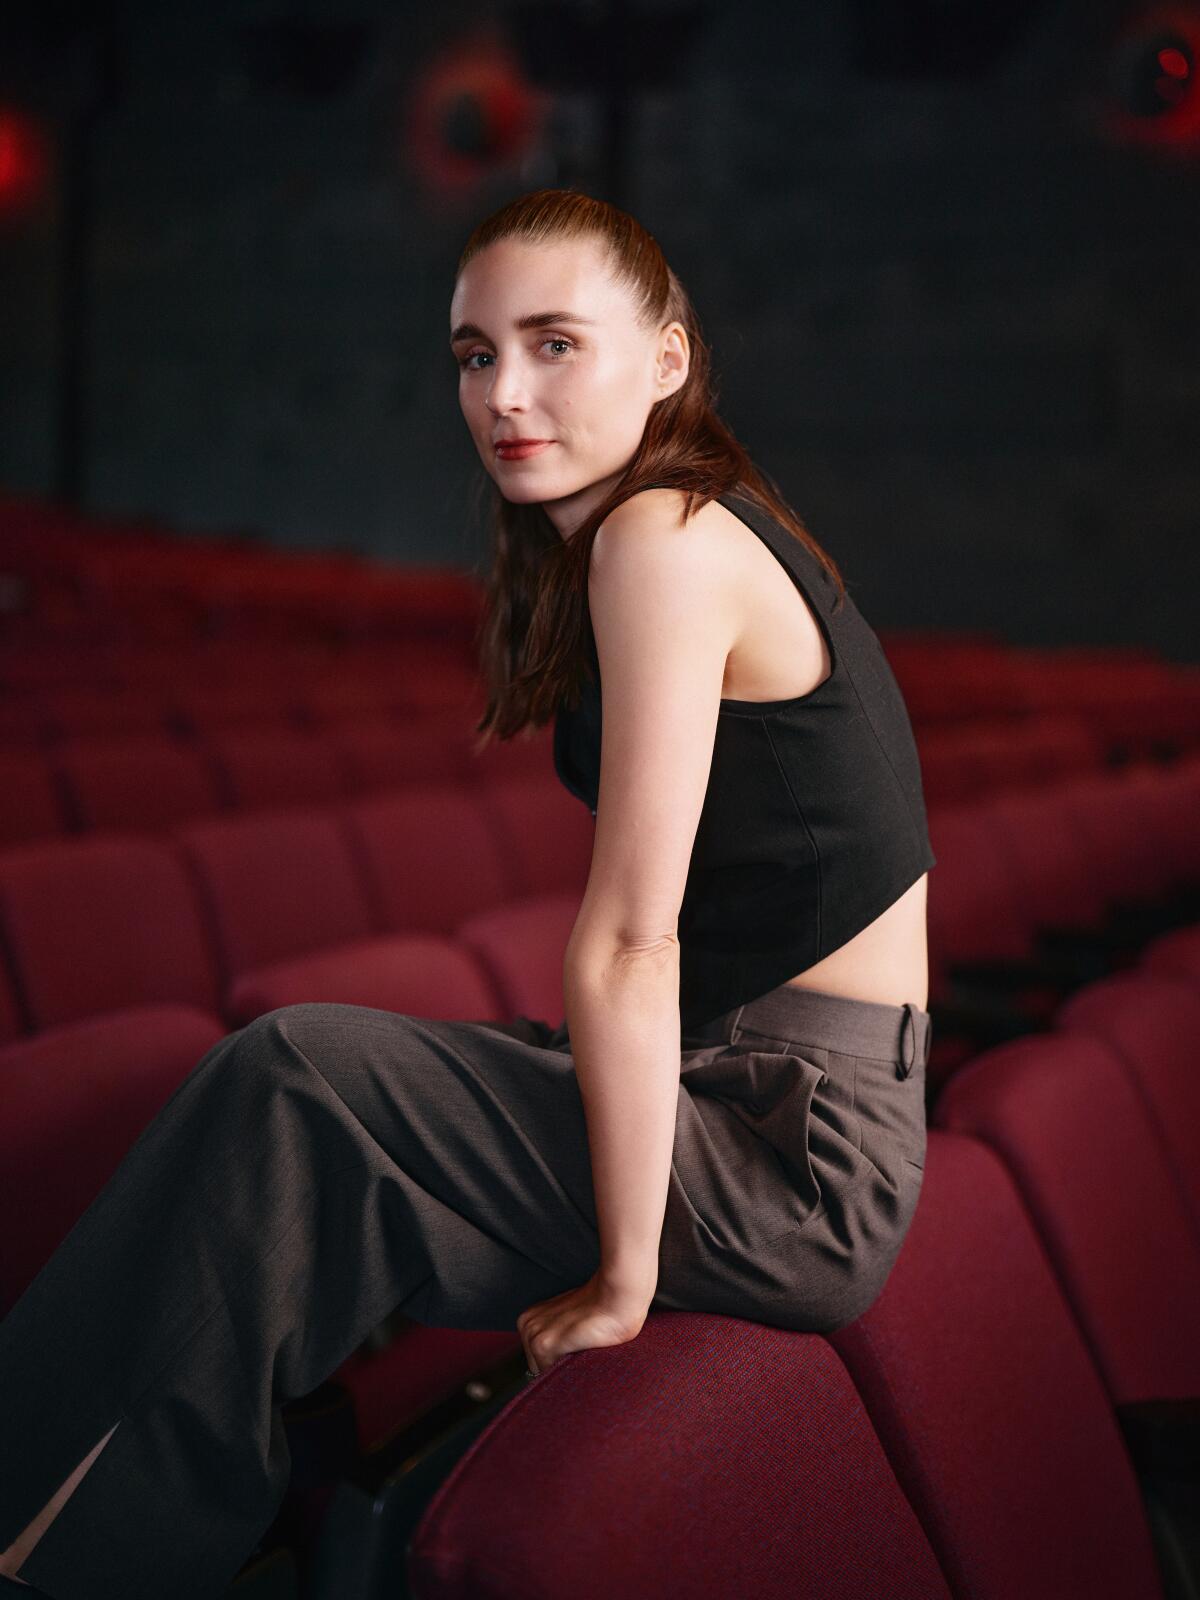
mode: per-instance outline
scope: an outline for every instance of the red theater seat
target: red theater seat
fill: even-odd
[[[370,1006],[412,1015],[449,1020],[499,1019],[506,1014],[506,1006],[481,963],[464,946],[438,935],[395,934],[348,942],[329,950],[254,969],[232,983],[225,1008],[229,1021],[240,1024],[281,1006],[305,1002],[332,1002]]]
[[[145,1005],[86,1021],[70,1023],[0,1047],[0,1238],[0,1315],[12,1306],[108,1180],[134,1142],[205,1053],[227,1032],[217,1017],[187,1006]]]
[[[347,716],[386,713],[402,698],[397,674],[372,674],[349,669],[321,678],[305,687],[300,698],[306,722],[321,725]]]
[[[1073,818],[1056,787],[1002,794],[979,807],[991,827],[996,854],[1007,866],[1023,909],[1042,928],[1090,929],[1103,922],[1108,906],[1092,870],[1090,859]]]
[[[508,740],[493,739],[478,753],[470,748],[466,761],[465,774],[467,782],[489,784],[511,778],[542,778],[553,784],[557,783],[553,760],[553,723],[531,733],[527,731]]]
[[[0,1045],[27,1032],[22,1014],[19,1001],[4,966],[0,964]]]
[[[260,968],[365,939],[379,931],[372,916],[366,884],[338,814],[316,809],[290,808],[193,824],[172,834],[192,872],[217,952],[223,986]]]
[[[1021,1195],[998,1155],[978,1141],[930,1129],[922,1195],[903,1248],[878,1300],[861,1318],[831,1334],[954,1593],[977,1600],[1075,1600],[1162,1600],[1163,1590],[1139,1486],[1086,1335],[1073,1318]]]
[[[282,679],[267,661],[257,666],[252,657],[252,648],[246,646],[243,659],[236,663],[236,681],[189,684],[176,690],[173,696],[178,718],[187,729],[204,739],[216,732],[247,724],[281,730],[300,724],[299,698],[293,683]]]
[[[58,730],[49,710],[43,703],[40,691],[13,693],[6,687],[0,695],[0,740],[7,750],[36,752],[46,747],[58,736]]]
[[[1007,1042],[977,1057],[944,1086],[933,1110],[936,1127],[986,1141],[1011,1173],[1115,1404],[1200,1395],[1200,1239],[1136,1081],[1109,1044],[1081,1034],[1056,1032]]]
[[[1102,737],[1083,715],[1048,713],[1029,717],[1025,731],[1026,746],[1030,754],[1032,776],[1043,780],[1072,774],[1089,768],[1098,769],[1105,765],[1105,749]]]
[[[581,897],[588,878],[596,826],[587,807],[563,788],[552,773],[522,777],[510,777],[487,785],[480,799],[492,813],[501,832],[515,893],[531,895],[575,889]]]
[[[68,824],[67,800],[55,778],[49,759],[40,750],[0,750],[0,850],[16,845],[59,835],[66,831]]]
[[[212,728],[204,741],[232,804],[242,810],[293,805],[307,806],[332,803],[351,793],[354,787],[337,745],[321,734],[269,725],[237,731]]]
[[[392,789],[406,784],[462,782],[468,762],[469,738],[463,727],[442,715],[407,717],[389,713],[329,723],[325,737],[338,749],[356,794],[367,790]]]
[[[493,1419],[434,1495],[412,1539],[406,1565],[412,1594],[422,1600],[612,1600],[615,1596],[686,1595],[705,1600],[747,1595],[776,1600],[818,1595],[823,1600],[947,1600],[951,1592],[839,1358],[825,1340],[728,1316],[653,1311],[634,1342],[565,1356]],[[381,1551],[378,1525],[355,1546],[380,1581],[403,1558],[400,1543]]]
[[[1173,883],[1193,889],[1200,888],[1200,827],[1196,824],[1200,813],[1200,753],[1168,763],[1144,763],[1131,770],[1130,783],[1149,828],[1171,865]]]
[[[55,749],[54,759],[72,800],[76,820],[83,830],[153,831],[163,829],[178,822],[219,810],[223,801],[212,762],[203,750],[161,734],[68,740]]]
[[[941,988],[954,967],[976,962],[1019,961],[1030,955],[1034,931],[1032,913],[1024,903],[1006,855],[1001,850],[984,810],[976,803],[930,808],[928,819],[930,838],[937,861],[929,876],[927,914],[931,957],[942,979]]]
[[[581,896],[577,892],[541,895],[507,903],[467,918],[457,929],[457,941],[469,948],[492,977],[500,997],[501,1015],[508,1017],[521,1015],[546,1021],[555,1029],[564,1020],[565,1010],[562,988],[563,959],[570,934],[580,911]]]
[[[1184,978],[1200,985],[1200,923],[1174,929],[1160,936],[1149,944],[1143,954],[1142,963],[1146,970]]]
[[[1079,829],[1081,841],[1110,898],[1116,903],[1140,904],[1156,901],[1170,892],[1174,874],[1170,853],[1162,850],[1138,803],[1140,791],[1128,772],[1117,770],[1099,774],[1085,773],[1061,785],[1062,802]]]
[[[90,735],[163,734],[169,729],[171,717],[171,696],[155,687],[115,689],[111,687],[84,685],[43,689],[41,697],[44,708],[57,736],[61,738]]]
[[[389,930],[452,933],[462,919],[484,908],[499,905],[519,890],[519,884],[503,838],[484,801],[458,783],[427,783],[353,801],[342,808],[347,832],[355,847],[370,885],[379,925]]]
[[[1200,984],[1181,975],[1139,969],[1114,975],[1081,988],[1061,1006],[1055,1022],[1068,1033],[1086,1034],[1103,1041],[1121,1058],[1144,1102],[1145,1114],[1160,1145],[1166,1166],[1178,1183],[1200,1240]]]
[[[194,890],[178,856],[169,844],[141,836],[112,833],[22,846],[0,854],[0,926],[29,1026],[37,1030],[147,1003],[173,1003],[218,1011],[217,981]]]

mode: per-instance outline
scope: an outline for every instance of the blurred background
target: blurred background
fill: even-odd
[[[276,1007],[307,1001],[359,1003],[429,1017],[560,1022],[562,956],[589,869],[594,819],[554,774],[552,729],[474,752],[487,481],[460,413],[448,332],[455,263],[474,224],[526,189],[575,185],[636,214],[689,288],[713,353],[720,411],[838,564],[901,683],[917,737],[937,865],[929,875],[930,1157],[917,1221],[868,1337],[837,1342],[857,1390],[806,1335],[749,1345],[730,1318],[653,1318],[623,1357],[719,1395],[695,1436],[755,1486],[755,1588],[795,1600],[795,1572],[862,1572],[862,1592],[954,1593],[1200,1596],[1193,1398],[1200,1389],[1200,1125],[1194,1042],[1200,1034],[1200,87],[1200,4],[1125,0],[449,1],[437,6],[348,0],[9,0],[0,13],[0,1135],[0,1314],[17,1299],[153,1117],[214,1041]],[[663,1593],[653,1540],[614,1541],[581,1576],[579,1524],[527,1517],[531,1460],[554,1472],[566,1434],[619,1527],[674,1526],[681,1592],[734,1594],[726,1495],[679,1497],[675,1435],[640,1417],[636,1394],[580,1355],[568,1371],[584,1401],[565,1420],[548,1389],[476,1459],[433,1529],[421,1520],[433,1490],[524,1381],[515,1329],[430,1329],[396,1311],[317,1392],[284,1407],[294,1471],[288,1500],[232,1585],[240,1595],[355,1600],[387,1595]],[[904,1494],[847,1495],[797,1528],[800,1459],[836,1486],[852,1447],[827,1464],[829,1415],[878,1478],[884,1439]],[[797,1400],[778,1438],[721,1385],[754,1364]],[[1154,1486],[1176,1448],[1193,1487]],[[641,1477],[625,1471],[661,1435],[665,1456]],[[908,1588],[878,1550],[911,1552]],[[752,1443],[726,1432],[743,1413],[756,1419]],[[1155,1559],[1134,1485],[1154,1508]]]
[[[0,27],[0,485],[104,516],[161,519],[179,540],[235,531],[279,549],[327,549],[470,566],[480,553],[471,487],[481,471],[459,412],[446,326],[456,258],[473,224],[523,189],[575,184],[631,210],[652,230],[692,293],[713,346],[724,414],[848,573],[865,613],[881,624],[989,628],[1016,642],[1133,643],[1194,659],[1200,460],[1200,93],[1195,86],[1198,8],[1107,0],[813,0],[807,4],[561,3],[390,5],[348,0],[173,0],[173,4],[10,0]]]

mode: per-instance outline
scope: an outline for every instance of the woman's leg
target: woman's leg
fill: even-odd
[[[570,1057],[483,1024],[437,1022],[364,1007],[310,1003],[271,1012],[213,1045],[131,1147],[120,1166],[0,1324],[0,1544],[7,1573],[61,1600],[206,1600],[223,1591],[276,1516],[291,1474],[281,1402],[313,1392],[394,1309],[436,1326],[506,1330],[526,1306],[587,1280],[599,1261],[582,1104]]]
[[[110,1180],[0,1325],[0,1549],[11,1551],[63,1495],[15,1574],[58,1600],[211,1600],[225,1590],[274,1519],[289,1483],[290,1461],[280,1402],[312,1393],[394,1309],[430,1326],[511,1331],[526,1307],[587,1282],[600,1263],[586,1118],[564,1026],[433,1021],[373,1008],[329,1003],[281,1007],[216,1043],[143,1132]],[[854,1142],[810,1114],[821,1069],[784,1041],[748,1037],[732,1049],[719,1028],[716,1037],[682,1053],[679,1109],[654,1308],[721,1312],[782,1326],[817,1328],[850,1279],[848,1238],[832,1239],[830,1202],[809,1227],[782,1155],[801,1173],[811,1157],[828,1178],[830,1201],[848,1172],[856,1181],[846,1203],[865,1228],[897,1197],[879,1174],[879,1206],[861,1208],[876,1169]]]
[[[91,1451],[17,1539],[0,1556],[0,1574],[20,1582],[26,1582],[17,1576],[17,1571],[92,1464],[119,1425],[118,1422]]]

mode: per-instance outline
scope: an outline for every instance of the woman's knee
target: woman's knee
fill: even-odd
[[[304,1005],[282,1006],[260,1014],[228,1036],[222,1060],[223,1073],[249,1084],[269,1080],[272,1084],[283,1083],[312,1069],[313,1064],[298,1043],[296,1036],[301,1017],[292,1015],[312,1009]]]
[[[301,1002],[279,1007],[259,1015],[237,1033],[235,1070],[247,1070],[276,1082],[290,1082],[314,1071],[325,1077],[332,1071],[345,1071],[348,1062],[367,1062],[380,1048],[379,1023],[365,1014],[369,1008],[332,1002]],[[417,1019],[398,1013],[388,1013],[388,1027],[397,1037],[387,1041],[388,1053],[394,1053],[397,1041]]]

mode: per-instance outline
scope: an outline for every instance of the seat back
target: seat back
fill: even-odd
[[[566,1356],[487,1425],[432,1498],[409,1545],[408,1572],[412,1593],[448,1599],[611,1600],[616,1596],[681,1595],[712,1600],[752,1594],[765,1600],[818,1596],[823,1600],[948,1600],[950,1591],[839,1358],[824,1339],[726,1316],[652,1311],[636,1340]],[[513,1484],[537,1516],[513,1515]]]
[[[1102,1040],[1065,1031],[1011,1040],[980,1055],[944,1086],[932,1113],[937,1128],[981,1139],[997,1154],[1011,1173],[1115,1404],[1200,1394],[1200,1243],[1137,1084],[1120,1058]]]
[[[1159,1145],[1164,1163],[1177,1184],[1200,1239],[1200,984],[1183,976],[1134,968],[1079,988],[1059,1009],[1055,1024],[1065,1031],[1099,1038],[1121,1058],[1141,1096],[1146,1120]]]
[[[209,1010],[217,1009],[217,976],[193,886],[170,842],[134,834],[109,833],[30,844],[0,853],[0,925],[29,1025],[34,1031],[144,1003],[177,1002]]]
[[[194,877],[210,925],[224,988],[234,979],[259,966],[324,949],[379,931],[372,916],[367,887],[339,814],[331,809],[291,807],[198,822],[171,832]]]
[[[371,887],[377,917],[388,931],[452,933],[462,919],[509,899],[515,890],[514,866],[506,857],[503,840],[482,800],[455,781],[443,784],[425,783],[355,800],[344,807],[345,823]]]
[[[922,1194],[904,1245],[880,1296],[866,1313],[830,1337],[862,1397],[899,1480],[928,1535],[954,1593],[978,1600],[1013,1600],[1014,1596],[1084,1596],[1097,1600],[1162,1600],[1158,1568],[1138,1485],[1104,1387],[1017,1188],[997,1155],[979,1140],[930,1129]]]

